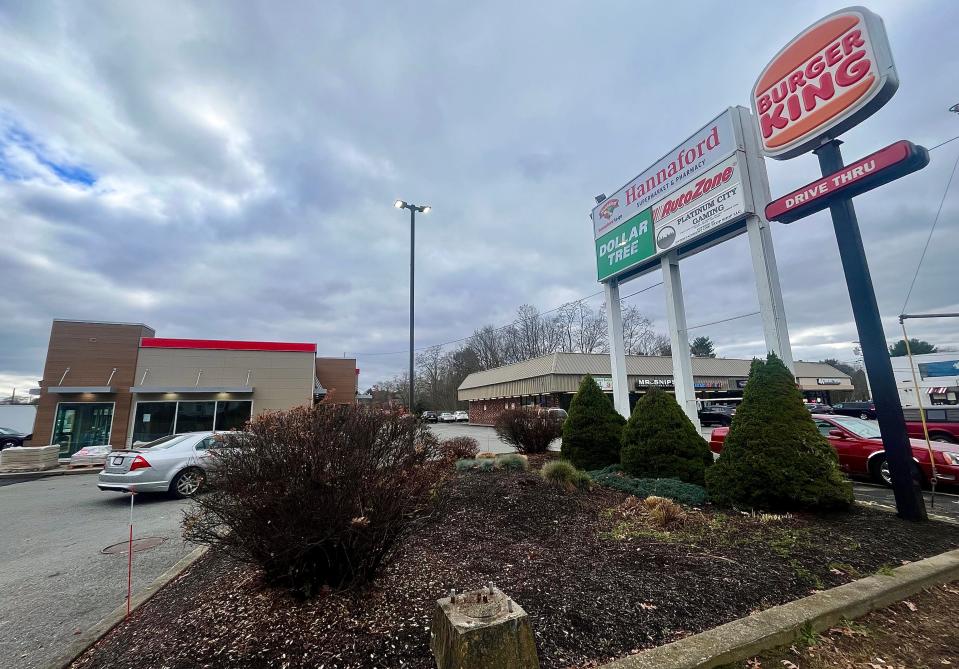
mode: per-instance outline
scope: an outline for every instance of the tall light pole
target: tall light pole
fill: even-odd
[[[409,325],[409,398],[408,411],[413,414],[415,380],[414,373],[414,263],[415,241],[415,216],[416,212],[427,213],[432,209],[429,205],[421,206],[411,204],[401,200],[396,200],[393,205],[398,209],[408,209],[410,213],[410,231],[411,235],[410,250],[410,275],[409,308],[410,314]]]

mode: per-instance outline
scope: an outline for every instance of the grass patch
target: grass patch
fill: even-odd
[[[571,491],[577,489],[588,489],[591,483],[591,478],[587,473],[578,469],[570,462],[566,460],[555,460],[545,464],[540,471],[542,477],[550,483],[564,487]]]

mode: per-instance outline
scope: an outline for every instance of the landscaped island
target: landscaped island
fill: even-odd
[[[783,364],[773,358],[756,362],[720,464],[713,464],[704,441],[669,395],[653,392],[639,403],[628,423],[616,413],[593,381],[587,376],[562,427],[547,415],[521,410],[496,427],[522,454],[486,457],[469,438],[441,443],[414,417],[381,414],[359,407],[318,406],[257,419],[236,448],[223,449],[211,477],[212,489],[199,497],[184,522],[185,536],[213,549],[82,656],[75,667],[432,667],[430,624],[437,598],[494,584],[529,614],[542,667],[586,667],[691,635],[769,607],[959,546],[959,526],[941,523],[910,523],[886,512],[852,505],[849,484],[838,472],[835,456],[813,425]],[[563,458],[545,448],[561,432]]]

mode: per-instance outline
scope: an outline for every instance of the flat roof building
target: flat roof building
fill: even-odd
[[[60,457],[67,457],[84,446],[107,444],[119,449],[167,435],[195,431],[240,429],[248,420],[266,411],[281,410],[308,404],[327,395],[326,387],[338,387],[331,402],[354,402],[356,391],[355,359],[317,358],[314,343],[157,338],[153,328],[140,324],[53,320],[32,440],[33,445],[60,444]]]
[[[584,376],[591,375],[606,393],[613,393],[609,354],[554,353],[521,362],[470,374],[458,387],[458,400],[469,402],[470,423],[491,425],[502,410],[515,406],[534,405],[568,409],[569,403]],[[697,399],[704,402],[741,398],[752,361],[743,359],[693,357],[692,364]],[[850,377],[828,364],[796,361],[797,385],[807,400],[831,403],[841,399],[854,389]],[[627,384],[630,390],[630,407],[651,386],[657,386],[669,391],[673,389],[672,358],[665,356],[626,356]]]

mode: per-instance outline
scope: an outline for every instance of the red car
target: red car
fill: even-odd
[[[841,415],[813,414],[812,416],[820,431],[828,440],[837,453],[841,469],[848,474],[856,476],[868,476],[885,485],[891,485],[891,479],[881,440],[881,436],[877,422]],[[932,446],[935,456],[936,471],[940,482],[953,484],[959,481],[959,445],[933,441]],[[931,480],[932,472],[927,445],[924,440],[910,439],[914,459],[927,482]],[[720,427],[711,431],[710,448],[714,453],[721,454],[726,436],[730,428]]]

